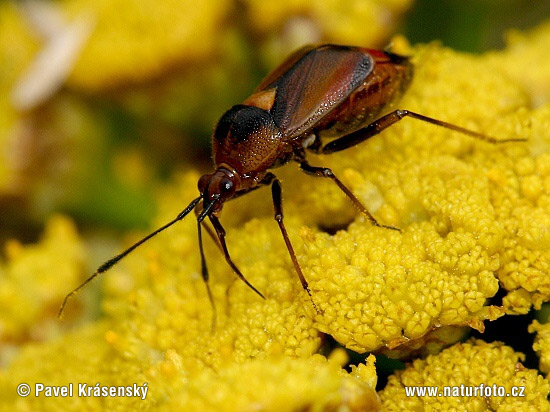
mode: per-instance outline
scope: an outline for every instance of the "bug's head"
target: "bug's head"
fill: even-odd
[[[201,194],[204,209],[211,204],[210,209],[213,212],[219,211],[225,201],[233,197],[240,185],[240,178],[238,174],[225,167],[221,166],[213,173],[203,175],[198,182],[198,188]]]

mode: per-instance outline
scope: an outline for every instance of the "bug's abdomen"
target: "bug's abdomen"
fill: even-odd
[[[337,137],[350,133],[367,125],[385,113],[393,109],[393,105],[397,102],[409,85],[413,74],[413,66],[408,60],[403,58],[399,65],[391,61],[387,63],[377,63],[373,71],[365,80],[362,85],[352,92],[348,98],[335,108],[320,122],[315,126],[315,130],[323,137]]]

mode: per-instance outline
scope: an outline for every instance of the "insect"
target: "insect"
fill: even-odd
[[[215,324],[215,307],[208,281],[209,276],[202,243],[202,227],[207,217],[215,230],[205,226],[222,251],[226,261],[238,277],[260,297],[265,296],[249,282],[232,260],[226,244],[226,233],[218,217],[225,203],[261,187],[270,185],[276,220],[301,284],[316,308],[309,285],[303,274],[284,224],[281,183],[271,171],[294,159],[304,173],[332,180],[373,225],[395,230],[400,229],[380,224],[360,201],[329,168],[310,165],[306,157],[306,151],[325,154],[338,152],[356,145],[376,135],[405,117],[410,117],[493,143],[524,141],[523,137],[500,140],[439,120],[406,110],[388,111],[406,90],[413,76],[413,66],[408,57],[389,52],[356,47],[326,44],[305,46],[294,53],[264,79],[249,98],[225,112],[215,127],[212,138],[212,147],[215,169],[213,173],[203,175],[198,182],[199,195],[175,218],[103,264],[84,282],[65,297],[59,312],[60,317],[68,299],[98,275],[106,271],[146,241],[182,219],[195,209],[202,275],[213,310],[213,328]],[[325,138],[333,138],[329,143],[322,145]]]

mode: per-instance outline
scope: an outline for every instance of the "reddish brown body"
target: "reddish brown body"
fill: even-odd
[[[213,155],[216,166],[230,171],[240,177],[236,191],[248,190],[262,181],[268,170],[283,164],[302,153],[304,148],[319,151],[322,137],[338,137],[360,129],[374,120],[399,98],[408,85],[412,77],[412,66],[406,57],[384,52],[355,47],[328,45],[316,46],[307,46],[292,54],[284,63],[265,78],[252,95],[241,105],[234,106],[222,116],[213,134]],[[201,187],[201,192],[209,188]]]

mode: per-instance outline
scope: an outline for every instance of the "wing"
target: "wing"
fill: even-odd
[[[353,47],[330,45],[307,46],[297,51],[263,80],[255,92],[276,88],[276,94],[273,106],[270,111],[276,123],[287,139],[295,137],[312,127],[348,97],[356,88],[360,86],[373,70],[375,61],[371,55]]]

